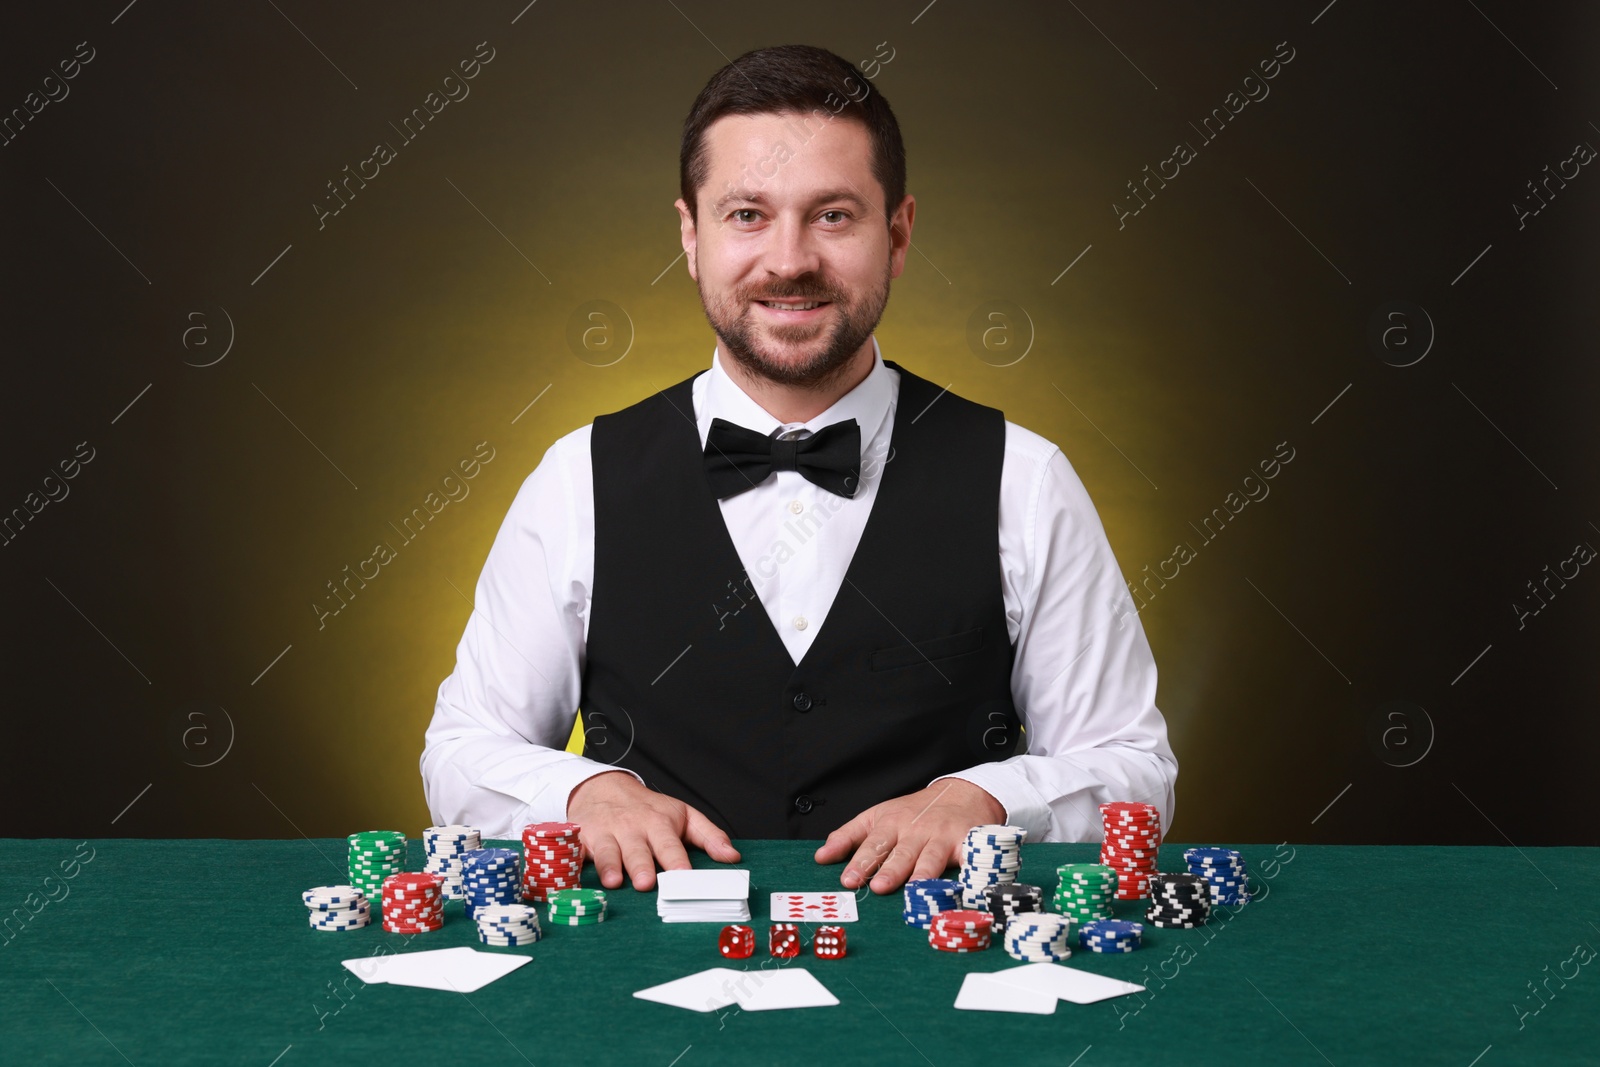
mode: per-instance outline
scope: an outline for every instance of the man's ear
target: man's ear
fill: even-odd
[[[696,257],[697,241],[696,225],[685,201],[681,197],[673,203],[680,215],[680,236],[691,278],[698,281]]]

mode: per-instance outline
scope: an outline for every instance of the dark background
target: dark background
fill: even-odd
[[[677,145],[684,113],[713,71],[751,47],[804,41],[860,62],[896,111],[908,145],[916,243],[878,334],[885,355],[1057,442],[1086,482],[1128,580],[1191,544],[1197,556],[1143,606],[1180,773],[1176,840],[1559,844],[1600,842],[1579,798],[1596,752],[1594,655],[1600,579],[1586,566],[1520,627],[1514,604],[1583,542],[1597,546],[1594,307],[1600,177],[1587,165],[1519,228],[1526,183],[1600,138],[1595,6],[1464,3],[831,3],[792,8],[726,3],[184,4],[115,1],[32,6],[0,33],[0,112],[10,114],[86,41],[95,57],[0,149],[4,269],[1,515],[11,513],[84,441],[95,458],[0,549],[6,628],[5,836],[321,836],[427,825],[417,764],[437,685],[449,673],[484,554],[519,484],[558,436],[708,366],[714,343],[678,246]],[[358,597],[321,629],[311,605],[483,440],[496,458]],[[482,42],[495,57],[412,143],[392,128]],[[610,365],[566,341],[574,311],[595,299],[614,303],[629,353]],[[1209,544],[1194,529],[1283,441],[1296,458]],[[1295,56],[1210,143],[1192,129],[1282,43]],[[1113,205],[1183,139],[1198,155],[1121,229]],[[382,140],[398,157],[320,228],[314,205]],[[999,352],[969,343],[969,321],[1000,301],[1014,329]],[[1408,301],[1388,349],[1368,340],[1375,313]]]

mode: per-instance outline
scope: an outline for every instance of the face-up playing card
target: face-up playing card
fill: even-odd
[[[826,892],[782,893],[776,892],[771,894],[771,919],[775,922],[839,923],[858,921],[858,912],[855,896],[848,892]]]

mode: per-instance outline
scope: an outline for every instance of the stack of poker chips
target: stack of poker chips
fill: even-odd
[[[1212,847],[1186,849],[1184,856],[1190,872],[1205,879],[1211,890],[1212,904],[1232,906],[1246,904],[1251,898],[1248,874],[1242,855],[1236,850]]]
[[[969,909],[952,909],[934,914],[931,919],[928,939],[930,946],[945,952],[965,953],[985,950],[990,946],[993,927],[992,918],[988,913]]]
[[[1007,924],[1003,938],[1005,949],[1011,957],[1023,962],[1057,962],[1070,958],[1072,921],[1068,916],[1045,913],[1023,913],[1012,917]]]
[[[941,911],[958,909],[961,905],[961,885],[958,881],[943,879],[908,880],[903,889],[904,901],[903,917],[906,924],[922,929],[930,928],[932,915]]]
[[[536,908],[521,904],[505,904],[501,905],[487,905],[478,909],[476,919],[478,938],[482,944],[505,947],[516,947],[533,944],[541,939],[542,931]]]
[[[1148,897],[1148,875],[1156,869],[1161,833],[1159,809],[1150,804],[1121,802],[1114,802],[1100,805],[1104,830],[1100,862],[1118,872],[1119,885],[1116,895],[1119,900],[1138,900]]]
[[[350,881],[369,901],[378,899],[384,879],[390,875],[405,870],[408,842],[405,834],[397,831],[365,831],[348,836],[348,870]]]
[[[1069,863],[1058,868],[1059,883],[1054,900],[1057,911],[1080,924],[1093,920],[1110,918],[1113,914],[1112,903],[1116,896],[1119,881],[1115,871],[1101,864]]]
[[[481,848],[463,853],[462,864],[462,888],[466,914],[469,919],[475,919],[478,909],[489,906],[520,903],[520,860],[513,850],[501,848]]]
[[[388,932],[410,934],[435,931],[442,927],[444,919],[444,902],[442,880],[438,875],[422,872],[401,872],[387,876],[382,884],[382,927]]]
[[[783,958],[797,958],[801,948],[801,941],[797,925],[792,923],[774,923],[769,926],[769,953],[772,957]]]
[[[1020,849],[1027,832],[1020,827],[990,824],[974,827],[967,833],[962,854],[962,867],[957,879],[961,886],[962,902],[967,909],[982,909],[987,903],[986,891],[996,885],[1014,883],[1020,866]]]
[[[985,895],[986,909],[993,918],[994,933],[1001,936],[1004,932],[1008,921],[1016,915],[1027,912],[1041,912],[1043,905],[1043,892],[1041,887],[1017,883],[990,886]]]
[[[424,867],[426,872],[440,875],[443,880],[444,897],[448,900],[460,899],[463,895],[461,880],[462,868],[462,854],[481,848],[481,834],[477,828],[458,825],[428,827],[424,832],[426,856]]]
[[[1159,928],[1192,929],[1206,922],[1210,915],[1211,892],[1205,878],[1191,873],[1157,873],[1150,875],[1151,902],[1145,916],[1146,921]]]
[[[1143,927],[1140,923],[1122,920],[1096,920],[1085,924],[1079,929],[1078,938],[1080,947],[1098,953],[1127,953],[1141,947]]]
[[[820,959],[842,959],[847,953],[847,939],[845,927],[836,925],[824,925],[818,927],[813,939],[813,952]]]
[[[601,889],[566,889],[552,891],[547,894],[548,918],[552,924],[574,926],[595,924],[605,921],[607,909],[606,893]]]
[[[531,824],[523,829],[524,863],[522,893],[524,900],[544,902],[550,892],[578,888],[584,858],[579,840],[581,826],[572,823],[548,822]]]
[[[302,898],[309,911],[309,921],[312,929],[327,931],[341,931],[367,927],[370,922],[370,905],[366,896],[356,887],[348,885],[314,887],[303,892]]]

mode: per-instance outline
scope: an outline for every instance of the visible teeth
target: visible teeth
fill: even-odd
[[[763,304],[771,308],[785,310],[809,310],[821,306],[822,302],[800,303],[782,303],[767,301],[762,301]]]

